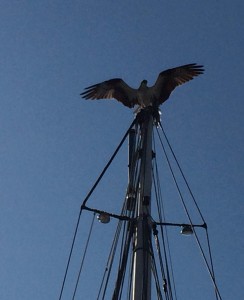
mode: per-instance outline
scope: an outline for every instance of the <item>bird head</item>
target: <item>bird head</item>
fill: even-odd
[[[147,86],[147,80],[144,80],[142,81],[140,86]]]

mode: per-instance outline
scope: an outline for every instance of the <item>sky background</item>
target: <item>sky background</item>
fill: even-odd
[[[242,0],[231,1],[174,1],[153,0],[95,1],[91,0],[75,1],[12,1],[0,0],[0,11],[0,190],[0,299],[5,300],[14,299],[37,300],[58,299],[77,218],[82,201],[132,121],[134,112],[115,101],[82,101],[79,95],[86,86],[119,76],[136,89],[143,78],[147,79],[149,85],[153,85],[158,75],[162,70],[188,63],[199,63],[205,66],[205,74],[174,91],[170,99],[162,107],[162,120],[169,138],[208,225],[217,284],[223,299],[234,300],[243,299],[244,256],[243,179],[243,138],[244,34],[244,4]],[[127,157],[126,145],[97,195],[91,204],[114,211],[121,205],[126,187]],[[91,276],[103,268],[98,241],[106,242],[110,225],[102,226],[98,223],[99,239],[93,241],[96,252],[87,275],[90,279],[79,292],[80,299],[95,299],[95,296],[87,296],[96,285]],[[207,276],[199,280],[200,284],[191,296],[191,290],[182,290],[177,299],[192,299],[207,300],[201,285],[212,286]],[[197,265],[190,262],[184,272],[193,278],[198,269],[191,271]],[[71,299],[72,283],[70,279],[63,299]],[[76,275],[79,260],[74,260],[71,275]],[[206,271],[199,258],[199,269]]]

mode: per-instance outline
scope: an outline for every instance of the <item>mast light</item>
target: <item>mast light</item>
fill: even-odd
[[[102,214],[101,212],[98,216],[97,214],[97,218],[99,221],[100,222],[104,224],[105,224],[110,222],[110,218],[109,214],[105,213],[102,212]]]
[[[192,227],[189,225],[183,225],[181,230],[181,234],[186,235],[192,235],[193,233]]]

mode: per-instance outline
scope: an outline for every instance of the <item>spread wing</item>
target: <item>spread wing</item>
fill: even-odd
[[[138,104],[137,97],[137,90],[130,87],[121,79],[120,78],[116,78],[110,80],[87,87],[83,93],[81,93],[81,96],[86,99],[94,100],[99,99],[111,99],[113,98],[121,102],[126,106],[132,108],[136,104]]]
[[[198,65],[194,63],[193,63],[166,70],[160,73],[158,77],[154,86],[152,87],[152,91],[159,105],[160,104],[161,104],[168,99],[172,91],[178,86],[193,79],[195,77],[201,74],[203,74],[204,70],[202,65]]]

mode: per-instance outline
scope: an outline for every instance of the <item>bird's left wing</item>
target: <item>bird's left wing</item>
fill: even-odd
[[[134,105],[138,104],[137,99],[137,90],[132,88],[126,84],[123,80],[119,78],[117,78],[106,81],[87,87],[83,93],[81,93],[81,96],[86,99],[94,100],[101,99],[110,99],[114,98],[122,103],[126,106],[131,108],[135,106]]]
[[[185,83],[191,80],[195,77],[201,74],[203,74],[204,70],[202,65],[198,65],[194,63],[190,64],[184,65],[178,67],[166,70],[160,73],[157,79],[155,84],[152,88],[153,93],[156,97],[160,104],[167,100],[171,93],[176,87]]]

